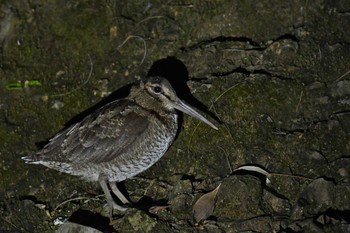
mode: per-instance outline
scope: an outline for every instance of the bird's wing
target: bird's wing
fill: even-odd
[[[73,125],[62,132],[52,139],[49,143],[42,151],[39,156],[41,160],[55,161],[73,163],[98,163],[107,162],[116,158],[132,146],[135,141],[145,130],[151,122],[146,116],[138,114],[143,111],[139,106],[128,100],[124,99],[110,103],[97,111],[89,115],[80,122]]]

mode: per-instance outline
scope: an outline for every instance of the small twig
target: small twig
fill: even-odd
[[[223,96],[231,90],[243,82],[240,82],[230,87],[223,92],[214,100],[209,108],[209,110],[215,109],[214,110],[216,111],[214,104],[219,101],[222,97]],[[187,148],[188,154],[190,151],[190,147],[192,139],[196,131],[201,123],[199,122],[196,126],[192,133],[191,134],[190,139],[188,145],[188,150]],[[229,130],[227,126],[225,124],[225,127],[231,138],[233,139],[232,135]],[[218,116],[217,112],[216,115]]]
[[[153,19],[165,18],[165,16],[152,16],[147,18],[146,18],[138,22],[137,25],[143,24],[142,23],[147,21]]]
[[[298,175],[285,174],[279,173],[270,173],[271,176],[277,176],[288,177],[301,179],[313,181],[315,179],[307,177]]]
[[[230,131],[226,123],[223,121],[221,119],[219,116],[219,115],[216,109],[214,104],[212,104],[212,108],[216,115],[217,116],[219,117],[219,118],[223,123],[228,134],[232,140],[234,140],[233,136]]]
[[[238,83],[230,87],[220,94],[213,102],[210,108],[209,107],[209,111],[212,107],[214,103],[215,104],[219,99],[222,99],[220,98],[232,89],[236,87],[237,86],[243,82],[239,82],[241,83]]]
[[[338,82],[339,81],[344,77],[350,73],[350,70],[348,71],[335,80],[334,82]]]
[[[74,201],[87,199],[88,200],[98,200],[98,198],[96,197],[104,196],[102,193],[101,195],[97,195],[97,196],[93,198],[89,197],[78,197],[66,200],[61,203],[54,208],[53,212],[55,211],[61,206],[67,203]]]
[[[76,91],[86,85],[89,81],[92,75],[93,69],[93,62],[91,57],[88,53],[88,55],[90,62],[90,71],[88,77],[84,82],[83,84],[75,88],[74,89],[64,93],[60,94],[51,95],[51,97],[57,97],[67,95],[71,93]]]
[[[140,36],[134,35],[129,35],[122,43],[122,44],[118,46],[119,48],[123,47],[128,40],[132,38],[136,38],[141,40],[143,42],[144,46],[144,52],[143,57],[139,65],[143,64],[144,61],[146,57],[147,53],[147,44],[144,38]]]
[[[23,231],[23,229],[22,229],[19,227],[18,227],[14,224],[5,218],[4,221],[6,222],[13,227],[19,230],[19,231]]]
[[[133,180],[138,180],[149,183],[149,184],[152,183],[152,184],[154,183],[154,179],[150,179],[138,176],[130,178]],[[167,188],[168,189],[172,189],[173,187],[173,186],[165,181],[159,180],[156,179],[156,181],[159,185]]]
[[[304,91],[301,91],[301,92],[298,103],[296,107],[296,111],[298,111],[302,101],[302,96],[303,98]]]
[[[320,48],[318,48],[319,54],[319,59],[321,62],[322,58],[322,52]]]
[[[220,146],[216,146],[223,151],[225,155],[228,166],[230,173],[229,173],[230,175],[233,171],[228,157],[227,152]]]

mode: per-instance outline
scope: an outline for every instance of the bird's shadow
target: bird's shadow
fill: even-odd
[[[69,217],[68,221],[74,223],[78,224],[82,226],[87,226],[98,230],[102,232],[115,232],[115,230],[110,224],[110,219],[97,213],[94,213],[90,211],[80,209],[76,211]]]
[[[187,84],[189,80],[189,74],[187,69],[183,62],[182,62],[175,57],[166,57],[168,58],[161,59],[153,63],[153,64],[148,72],[147,76],[160,76],[165,78],[169,81],[176,92],[178,97],[183,100],[190,105],[209,115],[209,116],[213,118],[220,123],[222,123],[217,116],[208,110],[208,107],[201,102],[193,96]],[[181,125],[183,120],[182,114],[180,114],[181,118],[179,122]]]
[[[198,100],[192,95],[187,83],[189,80],[189,76],[188,71],[186,67],[183,62],[174,57],[166,57],[168,58],[161,59],[153,63],[153,64],[148,72],[147,76],[160,76],[165,78],[169,81],[176,92],[178,97],[186,102],[192,106],[207,114],[213,118],[217,121],[221,123],[219,119],[212,113],[208,109],[203,103]],[[129,93],[132,86],[132,83],[120,88],[109,95],[96,104],[80,113],[75,116],[65,123],[65,126],[68,127],[83,120],[86,117],[105,105],[115,100],[127,97]],[[49,138],[47,140],[36,143],[37,147],[41,149],[49,142]],[[178,123],[180,128],[183,122],[183,116],[182,112],[179,112],[179,121]],[[178,136],[179,130],[176,136]]]
[[[77,224],[81,226],[85,226],[93,228],[102,232],[116,232],[114,228],[111,224],[111,217],[116,217],[120,218],[124,215],[113,215],[108,217],[104,216],[99,213],[95,213],[88,210],[78,209],[77,211],[73,212],[71,216],[69,217],[68,222]],[[149,197],[145,196],[136,203],[134,203],[130,211],[139,210],[143,211],[146,214],[153,218],[158,218],[157,214],[149,211],[150,207],[159,206],[166,208],[168,208],[167,200],[163,199],[155,201]]]

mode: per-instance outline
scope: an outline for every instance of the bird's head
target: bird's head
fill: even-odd
[[[132,87],[131,93],[138,102],[143,103],[152,107],[151,105],[156,105],[162,108],[167,111],[173,111],[176,109],[189,115],[207,124],[213,128],[218,129],[217,127],[204,117],[187,104],[180,100],[177,96],[175,91],[172,87],[168,80],[164,78],[156,76],[151,76],[141,80]]]

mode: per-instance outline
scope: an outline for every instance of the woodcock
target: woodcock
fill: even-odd
[[[132,87],[129,95],[125,98],[108,103],[79,122],[74,124],[60,132],[36,155],[23,157],[27,163],[38,164],[72,175],[78,176],[86,180],[99,182],[109,203],[113,209],[123,211],[127,209],[119,205],[114,201],[108,187],[125,204],[130,203],[118,189],[116,183],[135,176],[155,164],[165,153],[172,143],[178,130],[178,110],[200,120],[215,129],[218,128],[189,106],[179,99],[169,82],[165,78],[152,76],[136,82]]]

